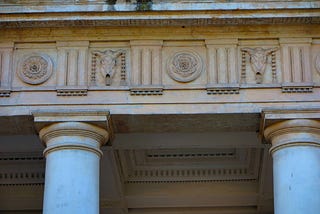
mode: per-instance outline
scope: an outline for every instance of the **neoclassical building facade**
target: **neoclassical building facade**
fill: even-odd
[[[89,214],[271,214],[320,214],[320,1],[243,0],[223,1],[207,0],[203,1],[155,0],[151,1],[53,0],[5,0],[0,2],[0,213]]]

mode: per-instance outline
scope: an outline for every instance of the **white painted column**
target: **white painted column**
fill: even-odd
[[[274,187],[274,202],[275,214],[320,214],[320,122],[315,120],[305,119],[295,119],[293,120],[288,120],[274,124],[266,128],[264,133],[266,140],[272,143],[272,147],[270,151],[273,157]]]
[[[106,130],[97,126],[82,122],[58,122],[45,127],[40,130],[39,134],[46,147],[44,154],[46,157],[46,167],[43,214],[69,214],[73,213],[82,214],[99,214],[99,172],[100,158],[102,153],[99,147],[108,140],[109,135]]]

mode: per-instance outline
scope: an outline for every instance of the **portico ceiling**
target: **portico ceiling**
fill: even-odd
[[[256,132],[259,128],[260,114],[255,114],[183,114],[179,115],[112,115],[115,136],[112,146],[103,147],[104,154],[101,164],[100,190],[101,194],[101,213],[178,213],[182,211],[193,213],[259,213],[272,213],[272,178],[270,157],[267,151],[267,147],[260,142]],[[32,116],[13,117],[1,118],[2,135],[0,139],[1,161],[1,175],[7,178],[2,180],[1,188],[7,195],[0,195],[1,200],[5,202],[6,206],[1,206],[0,210],[21,209],[26,208],[35,212],[41,209],[43,185],[44,163],[42,156],[43,147],[35,133]],[[21,206],[9,206],[16,200],[15,195],[20,191]],[[31,192],[33,192],[33,201],[29,201]]]

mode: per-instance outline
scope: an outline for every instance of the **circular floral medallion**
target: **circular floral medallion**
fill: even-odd
[[[193,52],[188,51],[186,52],[179,52],[174,54],[173,57],[168,60],[167,68],[169,76],[175,80],[181,82],[189,82],[194,80],[198,78],[202,71],[203,67],[202,61],[200,56],[197,54]]]
[[[33,54],[34,55],[30,55],[23,58],[20,63],[19,66],[18,74],[21,80],[27,83],[32,84],[40,84],[48,80],[52,74],[52,62],[49,56],[45,55]]]

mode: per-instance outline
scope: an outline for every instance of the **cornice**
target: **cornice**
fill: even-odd
[[[199,26],[232,25],[250,25],[273,24],[320,24],[320,2],[312,1],[314,2],[295,2],[235,3],[154,3],[149,11],[138,11],[135,4],[118,4],[113,6],[100,4],[84,5],[42,5],[38,6],[28,5],[0,5],[0,28],[43,27],[72,27],[76,26],[80,27],[87,26],[148,26]]]
[[[306,1],[288,1],[278,0],[270,1],[260,0],[251,2],[238,0],[231,2],[216,2],[213,0],[201,1],[201,2],[186,0],[181,2],[167,1],[160,0],[162,1],[153,0],[153,2],[150,6],[147,11],[190,11],[213,10],[261,10],[278,9],[276,10],[285,9],[305,9],[320,8],[320,2],[312,0]],[[13,13],[31,13],[54,12],[108,12],[139,11],[136,3],[121,3],[121,2],[111,5],[103,1],[81,1],[83,2],[75,1],[67,1],[63,0],[59,1],[49,1],[39,0],[36,5],[33,1],[16,1],[13,3],[0,3],[0,13],[4,13],[8,14]]]

